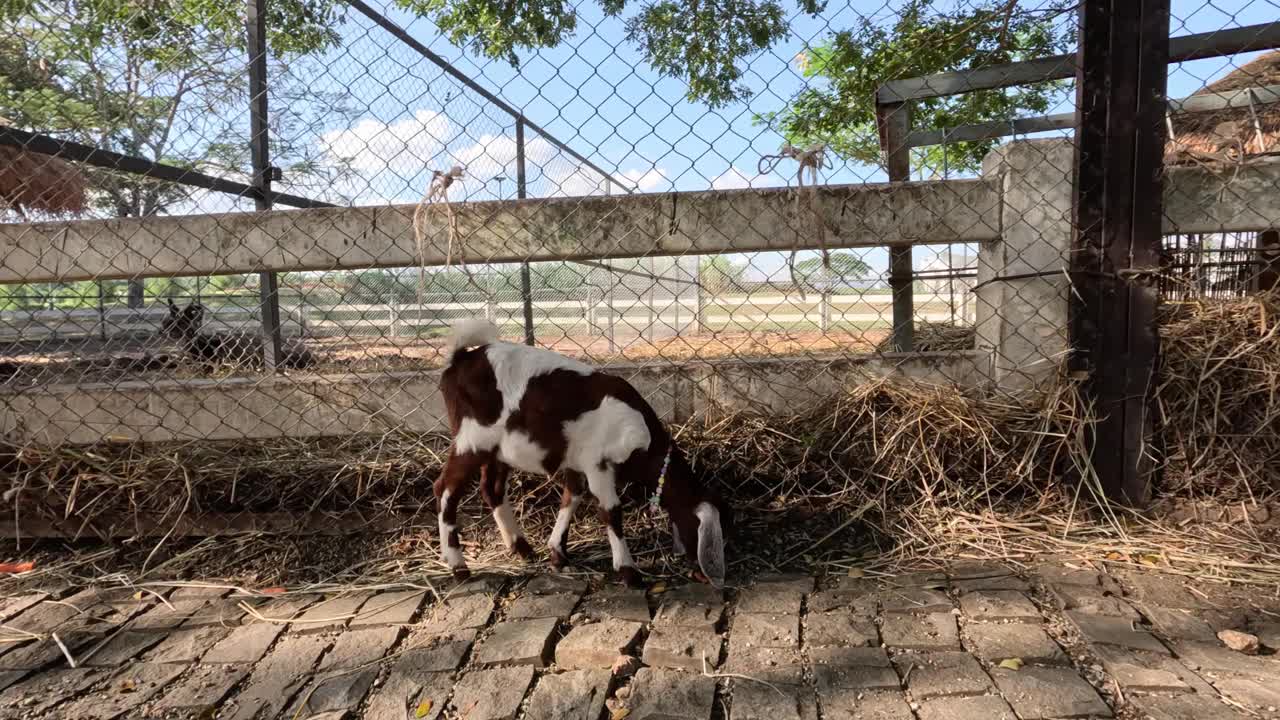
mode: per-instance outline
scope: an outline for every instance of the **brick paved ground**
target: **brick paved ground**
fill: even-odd
[[[424,590],[240,598],[226,591],[180,588],[164,595],[89,588],[2,598],[0,608],[6,642],[0,645],[0,718],[201,718],[289,718],[402,720],[420,718],[599,720],[603,717],[764,720],[952,720],[1144,717],[1172,720],[1280,717],[1280,626],[1273,597],[1186,585],[1171,576],[1135,573],[1105,575],[1057,560],[1018,574],[997,565],[956,565],[947,571],[878,578],[765,577],[722,594],[702,585],[631,591],[565,576],[483,577],[450,589],[443,602]],[[1263,648],[1252,656],[1227,648],[1216,636],[1226,628],[1256,635]]]

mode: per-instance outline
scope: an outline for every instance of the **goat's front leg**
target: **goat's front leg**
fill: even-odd
[[[463,557],[458,528],[458,506],[469,485],[470,480],[483,465],[486,458],[470,452],[458,453],[452,447],[440,476],[435,483],[434,492],[438,505],[438,520],[442,556],[456,578],[463,579],[470,576]]]
[[[560,569],[569,563],[567,549],[567,534],[575,513],[581,502],[585,484],[581,475],[575,471],[563,470],[564,481],[562,491],[561,505],[557,515],[555,524],[548,541],[551,563],[554,568]]]
[[[482,468],[481,493],[492,512],[494,519],[504,543],[508,549],[525,560],[531,560],[534,556],[534,552],[521,529],[507,500],[506,489],[510,468],[495,457],[490,459]]]
[[[613,568],[625,584],[632,587],[640,586],[640,576],[627,546],[623,533],[623,511],[621,502],[616,489],[616,478],[613,466],[588,474],[588,486],[600,505],[599,514],[600,521],[606,526],[612,557]]]

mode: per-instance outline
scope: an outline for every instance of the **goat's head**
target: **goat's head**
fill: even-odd
[[[162,332],[170,337],[177,338],[188,338],[194,336],[199,330],[203,323],[204,308],[199,302],[193,302],[184,308],[179,308],[171,298],[168,302],[169,313],[161,325]]]
[[[722,587],[726,575],[725,544],[726,530],[732,526],[732,510],[720,495],[712,490],[704,477],[695,471],[680,448],[673,444],[667,475],[668,498],[665,504],[672,523],[673,543],[677,551],[685,554],[691,564],[698,568],[709,583],[716,587]]]

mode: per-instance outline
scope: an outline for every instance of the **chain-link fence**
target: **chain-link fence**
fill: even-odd
[[[631,379],[666,420],[689,423],[736,412],[803,413],[860,384],[906,378],[978,397],[1015,396],[1061,386],[1081,277],[1073,216],[1079,3],[1056,0],[917,2],[588,4],[544,7],[457,0],[440,3],[252,0],[245,6],[177,11],[168,4],[34,2],[0,10],[0,195],[8,205],[0,231],[0,419],[15,487],[30,516],[59,524],[129,509],[171,519],[174,475],[146,478],[153,500],[122,499],[126,471],[105,461],[94,473],[104,500],[89,507],[68,497],[77,472],[51,469],[49,457],[83,444],[197,448],[210,489],[178,492],[207,513],[288,508],[295,491],[265,490],[270,478],[324,476],[295,443],[355,448],[342,474],[298,507],[344,509],[364,501],[401,511],[429,497],[429,481],[409,493],[366,475],[370,438],[392,439],[418,473],[433,466],[444,409],[435,385],[450,322],[484,316],[507,337],[584,359]],[[1169,302],[1273,303],[1278,264],[1275,156],[1280,146],[1280,24],[1270,0],[1172,4],[1159,292]],[[257,468],[249,500],[222,486],[250,445],[293,443],[272,472]],[[1275,415],[1250,408],[1267,436],[1241,466],[1276,456]],[[1164,452],[1208,463],[1197,441]],[[973,470],[954,456],[935,460],[950,477]]]

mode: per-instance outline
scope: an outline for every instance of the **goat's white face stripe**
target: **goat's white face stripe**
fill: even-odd
[[[558,511],[556,521],[548,542],[548,547],[563,554],[565,538],[569,525],[581,501],[581,497],[575,494],[570,499],[568,507],[563,507]]]

